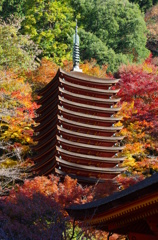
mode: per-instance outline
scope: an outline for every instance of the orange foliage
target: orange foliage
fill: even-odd
[[[102,78],[112,77],[112,75],[108,75],[107,72],[107,66],[103,65],[101,69],[97,64],[96,60],[94,59],[93,59],[89,62],[85,61],[85,62],[80,64],[80,68],[82,69],[83,73],[88,74],[88,75],[97,77]],[[63,66],[62,66],[64,70],[68,72],[71,71],[72,71],[73,67],[73,63],[74,62],[65,60],[63,63]]]
[[[46,230],[49,232],[49,227],[45,224],[43,225],[44,222],[49,220],[49,214],[53,214],[53,218],[58,216],[58,223],[61,225],[63,221],[66,221],[66,225],[68,225],[68,231],[70,231],[71,221],[68,217],[68,215],[64,208],[73,203],[81,204],[92,201],[94,196],[94,191],[92,191],[92,187],[83,187],[77,183],[77,181],[70,178],[67,175],[62,183],[59,178],[54,176],[55,175],[50,175],[49,178],[45,177],[36,177],[31,180],[26,180],[22,186],[17,185],[10,191],[10,195],[0,200],[0,218],[7,219],[10,224],[10,228],[13,234],[17,234],[17,235],[21,233],[21,228],[24,221],[26,224],[26,229],[30,230],[30,224],[42,232]],[[77,229],[78,233],[80,231],[86,239],[106,239],[108,235],[106,232],[93,229],[83,223],[78,223],[79,228]],[[115,234],[109,238],[114,240],[119,239],[119,235]],[[33,231],[34,237],[38,234],[38,231]],[[48,225],[54,224],[58,224],[51,221]],[[20,216],[16,221],[15,215]],[[17,228],[15,232],[14,224],[16,224]],[[41,223],[38,218],[42,218],[42,225]],[[3,211],[1,211],[1,206],[3,206]],[[42,215],[47,217],[43,218]],[[55,217],[54,214],[58,214]],[[28,235],[27,231],[25,234]],[[31,206],[31,208],[28,207]]]
[[[45,177],[46,176],[38,177],[33,178],[35,179],[29,180],[25,180],[24,184],[21,186],[18,185],[10,191],[10,194],[11,198],[15,198],[17,194],[17,193],[21,193],[26,196],[30,198],[32,198],[33,194],[38,192],[39,193],[51,198],[55,200],[62,208],[64,211],[64,207],[69,205],[73,203],[79,204],[80,203],[90,202],[93,198],[92,191],[91,193],[91,188],[84,188],[80,185],[77,182],[77,180],[73,180],[68,176],[66,176],[62,184],[62,181],[61,183],[59,178],[54,176],[55,175],[50,175],[49,178]]]
[[[33,82],[37,88],[42,87],[47,84],[53,79],[57,72],[58,68],[58,66],[52,61],[45,58],[44,57],[41,61],[41,64],[39,68],[34,71],[30,71],[27,75],[31,82]]]
[[[14,152],[18,148],[20,153],[19,158],[21,159],[24,154],[28,152],[29,144],[33,143],[32,136],[33,135],[32,124],[34,124],[33,117],[35,117],[34,111],[37,107],[36,103],[32,101],[32,90],[29,83],[26,82],[26,77],[23,75],[18,76],[18,73],[14,73],[11,69],[7,71],[0,71],[1,77],[0,102],[1,113],[0,132],[0,140],[3,141],[4,145],[6,144],[5,150],[10,152]]]

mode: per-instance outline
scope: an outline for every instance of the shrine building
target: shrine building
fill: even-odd
[[[152,176],[122,191],[113,194],[109,196],[86,204],[70,206],[70,207],[66,209],[70,216],[77,220],[83,221],[87,227],[91,227],[108,232],[109,232],[109,240],[113,233],[115,233],[123,235],[127,235],[127,240],[158,240],[158,172]]]

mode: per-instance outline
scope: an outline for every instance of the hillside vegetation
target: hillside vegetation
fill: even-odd
[[[51,0],[1,0],[0,5],[0,129],[0,217],[0,239],[8,240],[13,239],[35,240],[46,239],[106,239],[107,233],[90,229],[79,222],[74,224],[63,208],[73,203],[84,203],[111,194],[114,190],[112,186],[105,185],[90,187],[83,187],[67,176],[63,182],[52,174],[48,177],[34,177],[26,171],[33,164],[31,160],[32,152],[30,146],[34,144],[32,139],[34,122],[35,110],[39,107],[36,103],[37,95],[36,91],[44,86],[52,80],[60,66],[67,71],[72,70],[72,38],[75,27],[75,21],[77,17],[79,27],[81,60],[80,67],[87,74],[104,78],[111,76],[122,78],[117,86],[121,89],[118,95],[121,99],[122,109],[119,114],[125,119],[117,124],[123,124],[125,128],[118,134],[126,136],[122,144],[126,146],[122,154],[127,158],[122,166],[127,167],[127,171],[116,179],[122,190],[135,183],[158,172],[158,72],[157,47],[158,43],[157,34],[157,17],[158,1],[97,0],[61,0],[57,1]],[[115,235],[109,239],[125,239],[124,236]]]

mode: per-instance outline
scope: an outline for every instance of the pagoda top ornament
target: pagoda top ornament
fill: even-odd
[[[73,36],[73,71],[79,72],[83,72],[82,71],[79,67],[79,62],[80,58],[79,53],[79,37],[77,31],[78,27],[77,24],[77,20],[76,18],[76,23],[75,34]]]

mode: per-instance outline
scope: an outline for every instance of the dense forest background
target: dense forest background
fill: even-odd
[[[120,113],[124,118],[123,123],[119,121],[118,125],[124,124],[124,129],[118,134],[126,136],[122,144],[126,145],[122,153],[126,158],[123,166],[127,167],[127,171],[118,176],[116,180],[122,189],[150,176],[158,171],[158,61],[158,0],[146,0],[142,1],[132,0],[61,0],[57,1],[51,0],[1,0],[0,5],[0,183],[0,238],[5,240],[9,239],[58,239],[106,239],[107,233],[90,229],[80,223],[74,224],[63,208],[73,203],[84,203],[111,194],[114,190],[112,186],[102,185],[91,187],[84,187],[78,184],[76,180],[66,177],[63,183],[60,179],[52,175],[48,177],[33,177],[26,170],[32,165],[31,158],[32,153],[30,146],[34,144],[32,140],[35,112],[38,107],[36,103],[37,95],[36,91],[44,86],[53,79],[59,66],[69,72],[72,68],[72,39],[76,23],[74,19],[78,19],[80,42],[80,66],[84,73],[101,77],[121,77],[119,84],[122,109]],[[124,236],[113,235],[110,239],[124,239]]]

